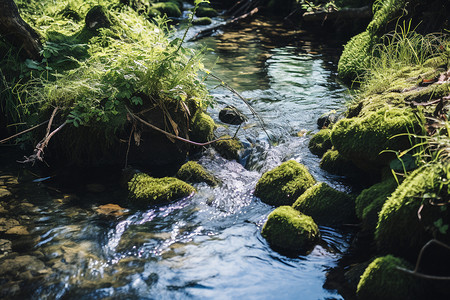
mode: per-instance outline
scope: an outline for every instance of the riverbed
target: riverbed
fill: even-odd
[[[259,116],[253,116],[244,102],[211,77],[205,77],[205,81],[216,103],[208,112],[220,126],[217,113],[226,105],[234,105],[250,118],[236,134],[247,148],[239,161],[225,160],[211,148],[195,159],[222,182],[217,188],[197,183],[195,195],[170,204],[142,210],[123,210],[114,216],[103,214],[99,206],[110,203],[126,207],[126,192],[116,184],[108,182],[107,178],[89,179],[70,191],[46,184],[47,180],[12,164],[0,174],[4,179],[1,184],[7,189],[14,191],[17,214],[8,219],[25,219],[27,235],[13,235],[30,247],[18,247],[15,241],[10,252],[15,252],[8,264],[23,266],[16,272],[12,271],[2,278],[0,296],[17,295],[35,299],[327,299],[344,299],[336,291],[323,288],[327,272],[334,267],[348,247],[353,235],[351,229],[320,227],[322,240],[309,254],[288,257],[272,250],[260,234],[262,226],[273,208],[252,195],[256,183],[263,173],[291,158],[306,165],[316,180],[325,182],[342,191],[351,191],[344,178],[331,175],[319,168],[319,158],[309,152],[307,146],[312,133],[317,131],[316,119],[329,111],[344,111],[348,90],[336,80],[336,63],[339,53],[339,43],[319,38],[299,30],[287,29],[280,23],[259,17],[238,27],[231,28],[187,45],[198,48],[206,47],[204,61],[206,67],[247,99]],[[217,134],[235,134],[237,126],[228,125],[217,128]]]

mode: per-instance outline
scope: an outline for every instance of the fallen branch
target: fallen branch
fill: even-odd
[[[0,144],[4,143],[14,138],[26,133],[34,130],[45,124],[50,121],[47,120],[39,124],[25,130],[11,136],[2,140],[0,140]]]
[[[243,20],[252,16],[258,12],[260,10],[257,8],[252,9],[250,12],[220,24],[204,30],[200,31],[190,39],[188,40],[191,41],[195,41],[205,37],[210,36],[216,31],[220,29],[234,25]]]
[[[399,267],[395,267],[399,270],[415,276],[420,277],[425,279],[438,280],[450,280],[450,276],[439,276],[429,275],[418,272],[419,267],[422,259],[423,254],[426,248],[427,248],[432,244],[434,243],[449,250],[450,250],[450,246],[446,244],[435,239],[432,239],[424,245],[420,251],[416,264],[415,269],[411,270]]]
[[[253,108],[250,103],[233,88],[230,86],[220,78],[217,76],[209,72],[207,72],[208,75],[219,81],[221,85],[236,95],[245,103],[252,113],[258,120],[263,130],[266,134],[269,140],[270,142],[271,140],[271,139],[265,128],[265,124],[261,117],[259,115]]]
[[[206,146],[219,141],[230,140],[234,138],[221,138],[213,140],[208,142],[202,143],[192,141],[173,134],[162,129],[150,123],[149,123],[130,111],[128,107],[127,106],[127,110],[128,112],[130,117],[155,130],[165,135],[174,139],[176,139],[183,142],[198,146]]]
[[[324,10],[308,12],[304,13],[302,17],[305,22],[322,22],[326,20],[331,21],[329,20],[344,19],[351,19],[372,18],[372,11],[369,6],[365,6],[360,8],[343,8],[337,11],[324,11]]]

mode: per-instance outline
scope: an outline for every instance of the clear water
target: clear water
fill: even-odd
[[[84,191],[77,194],[75,200],[61,199],[61,194],[45,192],[34,182],[23,183],[17,199],[36,204],[31,235],[39,240],[30,253],[44,262],[47,272],[38,279],[21,282],[21,294],[36,299],[300,299],[343,299],[337,292],[323,288],[326,272],[335,265],[350,242],[351,232],[321,226],[322,241],[310,254],[294,257],[286,257],[272,250],[261,236],[260,231],[267,215],[274,209],[253,196],[254,187],[262,173],[289,159],[294,159],[306,165],[318,181],[324,181],[341,190],[348,189],[342,178],[327,174],[318,167],[319,159],[307,150],[310,135],[304,133],[316,131],[316,121],[319,116],[331,110],[343,109],[345,101],[345,90],[335,79],[335,50],[321,43],[301,39],[301,34],[285,30],[277,23],[259,19],[241,28],[235,28],[215,37],[207,38],[191,45],[197,47],[204,45],[211,49],[206,55],[204,64],[247,98],[264,121],[272,144],[244,103],[214,80],[208,79],[207,84],[217,102],[215,108],[209,111],[219,124],[218,111],[225,105],[233,104],[249,116],[249,120],[237,134],[247,146],[245,158],[239,162],[225,160],[210,149],[198,161],[222,181],[222,185],[213,189],[203,184],[196,185],[198,192],[193,196],[168,205],[150,208],[146,211],[130,211],[128,215],[115,218],[96,214],[96,203],[124,203],[126,195],[113,186],[106,185],[106,191],[96,194]],[[235,133],[236,125],[217,129],[219,133]]]

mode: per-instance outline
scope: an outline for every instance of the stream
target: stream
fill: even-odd
[[[344,111],[347,90],[336,81],[337,42],[321,41],[302,32],[285,29],[282,24],[259,17],[241,27],[237,27],[188,45],[199,48],[206,45],[205,66],[248,99],[265,123],[266,135],[257,119],[240,99],[210,77],[206,83],[217,104],[208,111],[219,125],[218,113],[225,105],[234,105],[250,118],[238,132],[238,136],[244,143],[247,149],[239,162],[226,160],[209,148],[199,159],[199,163],[221,180],[222,184],[215,188],[196,183],[197,194],[173,203],[144,210],[130,210],[115,217],[102,215],[98,209],[99,204],[114,203],[123,204],[126,198],[123,190],[105,180],[84,185],[72,193],[64,194],[45,188],[45,179],[41,182],[24,170],[0,171],[0,184],[15,189],[17,219],[25,218],[29,225],[27,238],[19,237],[14,246],[22,251],[7,262],[0,256],[0,267],[12,269],[6,273],[19,279],[7,281],[4,272],[0,280],[0,298],[12,295],[35,299],[344,299],[336,291],[323,288],[327,271],[334,266],[349,246],[353,233],[350,229],[321,227],[322,241],[307,255],[287,257],[272,250],[260,233],[267,216],[274,209],[253,196],[253,190],[262,173],[276,167],[285,160],[293,159],[306,165],[317,181],[323,181],[340,190],[349,191],[345,178],[328,174],[319,168],[319,158],[309,152],[307,145],[312,133],[317,131],[316,119],[331,110]],[[229,125],[218,128],[217,134],[234,134],[238,126]],[[15,182],[8,174],[19,176],[19,182]]]

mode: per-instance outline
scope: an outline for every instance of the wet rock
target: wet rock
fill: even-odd
[[[262,229],[262,234],[271,246],[277,249],[289,251],[304,252],[308,250],[318,239],[320,235],[318,227],[314,222],[312,218],[303,214],[289,206],[280,206],[270,213],[267,220]]]
[[[214,142],[214,147],[218,153],[222,156],[227,159],[233,159],[238,160],[243,149],[243,144],[236,138],[231,138],[231,136],[227,135],[220,137],[224,140],[220,140],[215,143]]]
[[[4,188],[1,188],[0,186],[0,199],[3,199],[8,198],[12,196],[12,194],[8,189]]]
[[[340,116],[336,113],[331,113],[322,116],[318,118],[317,123],[319,129],[327,128],[331,125],[337,122],[340,118]]]
[[[313,218],[318,225],[341,225],[345,223],[350,223],[355,221],[355,201],[351,196],[345,193],[335,190],[325,183],[318,183],[307,190],[299,197],[293,205],[293,208]]]
[[[292,205],[297,199],[297,198],[316,182],[305,166],[293,160],[291,160],[281,164],[281,165],[263,174],[256,186],[254,194],[258,197],[265,203],[276,206],[287,205]]]
[[[3,233],[16,226],[18,226],[20,225],[18,221],[14,219],[4,218],[0,218],[0,233]]]
[[[4,208],[2,204],[0,204],[0,215],[3,214],[5,214],[9,212]]]
[[[10,235],[15,235],[19,236],[28,235],[30,234],[25,226],[14,226],[6,231],[5,234]]]
[[[47,269],[44,263],[39,259],[33,256],[27,255],[19,256],[7,258],[0,262],[0,277],[6,277],[12,279],[30,279],[29,277],[31,274],[31,277],[40,275],[44,273]]]
[[[12,252],[12,242],[9,240],[4,239],[0,239],[0,258],[5,255]]]
[[[192,21],[192,24],[195,25],[210,25],[212,22],[211,18],[207,17],[200,17],[202,18],[197,18]]]
[[[128,185],[129,193],[129,197],[128,197],[133,204],[140,207],[146,207],[150,205],[165,203],[182,198],[186,197],[195,192],[195,189],[190,185],[176,178],[171,177],[155,178],[143,173],[135,175]]]
[[[180,167],[176,175],[177,178],[184,181],[192,183],[197,183],[204,182],[211,186],[215,186],[218,184],[218,180],[209,172],[202,166],[196,162],[190,161]]]
[[[217,11],[214,9],[210,7],[206,6],[199,6],[196,11],[195,15],[198,17],[214,17],[218,15]]]
[[[219,112],[219,119],[224,123],[234,125],[239,125],[247,121],[248,119],[244,114],[235,107],[230,105],[228,105]]]
[[[102,205],[95,209],[96,212],[101,215],[112,216],[117,217],[125,215],[127,213],[127,209],[125,209],[116,204],[105,204],[107,205]]]

